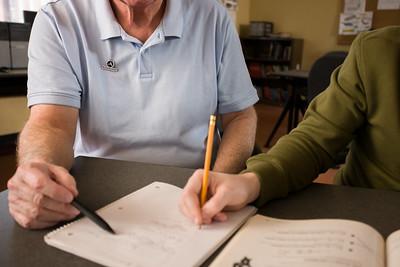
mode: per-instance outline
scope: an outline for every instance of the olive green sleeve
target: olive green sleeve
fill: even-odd
[[[363,70],[360,54],[362,54],[362,33],[354,42],[346,59],[342,66],[336,69],[332,74],[330,84],[326,90],[311,102],[303,120],[296,129],[292,130],[290,134],[281,138],[275,146],[266,154],[261,154],[250,158],[247,162],[247,169],[243,172],[255,172],[260,179],[261,187],[260,195],[255,204],[259,206],[272,199],[286,196],[289,192],[299,190],[312,182],[319,174],[332,166],[334,156],[344,148],[351,140],[360,126],[365,121],[366,104],[362,81],[362,74]]]

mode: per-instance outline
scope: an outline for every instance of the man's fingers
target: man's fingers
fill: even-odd
[[[213,218],[213,220],[217,221],[222,222],[226,221],[228,218],[229,217],[225,214],[227,213],[221,212],[217,213]]]
[[[212,172],[210,172],[208,191],[210,197],[201,209],[201,224],[209,224],[213,221],[226,221],[228,216],[223,211],[229,210],[237,210],[245,206],[250,201],[254,200],[259,189],[258,177],[244,177],[244,175],[234,175]],[[193,218],[198,216],[196,210],[199,206],[199,193],[201,190],[203,171],[198,170],[190,178],[184,189],[183,195],[184,193],[183,201],[185,205],[184,211],[187,216]]]
[[[37,207],[32,205],[28,202],[20,200],[15,201],[11,201],[9,206],[10,212],[21,226],[32,229],[46,227],[56,224],[60,221],[69,220],[73,219],[76,215],[61,213],[56,211],[52,211],[42,207]]]
[[[37,229],[46,228],[52,226],[56,224],[56,222],[36,221],[31,221],[23,214],[10,208],[10,212],[13,216],[15,220],[16,220],[18,224],[25,228],[32,229]]]
[[[30,172],[26,173],[23,177],[23,181],[36,192],[41,193],[57,201],[64,203],[69,203],[73,200],[74,196],[69,190],[62,185],[59,184],[55,181],[42,172],[36,169],[32,169]]]
[[[181,205],[181,209],[184,214],[188,217],[192,219],[198,224],[210,224],[212,220],[221,221],[225,221],[227,218],[226,214],[221,212],[224,207],[226,206],[227,202],[225,191],[223,187],[215,193],[217,194],[213,196],[207,201],[202,209],[200,209],[199,193],[200,193],[202,186],[203,174],[203,170],[196,170],[193,174],[189,179],[184,189],[182,196]],[[211,191],[209,187],[208,193],[211,195]],[[212,176],[213,173],[211,173],[212,178],[217,178]]]
[[[184,189],[186,191],[190,191],[194,193],[199,194],[201,190],[202,184],[203,175],[204,171],[199,169],[197,170],[196,170],[188,180],[188,181]]]
[[[78,191],[76,186],[76,182],[73,176],[64,168],[59,166],[53,165],[49,165],[48,167],[51,173],[53,174],[52,177],[55,181],[70,190],[70,191],[75,197],[78,195]]]
[[[193,216],[192,215],[191,209],[190,211],[182,202],[180,205],[180,209],[183,214],[189,219],[193,221],[195,222],[193,223],[199,224],[196,221],[195,217]]]
[[[193,220],[194,220],[195,223],[200,225],[202,223],[202,219],[199,200],[198,195],[191,192],[187,191],[183,193],[181,203],[181,208],[185,215]]]
[[[70,217],[74,217],[81,213],[80,212],[79,210],[78,210],[70,204],[62,203],[57,202],[47,197],[45,197],[43,203],[43,208],[55,212],[64,214]]]
[[[19,212],[25,215],[32,220],[43,220],[50,221],[61,220],[65,220],[72,219],[80,213],[70,205],[56,202],[46,197],[44,198],[43,205],[38,206],[33,203],[16,198],[17,199],[13,199],[13,197],[9,197],[10,206],[12,206]],[[45,217],[49,215],[51,217]]]
[[[8,199],[10,203],[15,203],[20,201],[31,202],[35,205],[40,206],[42,205],[42,202],[45,197],[43,193],[32,190],[32,188],[25,183],[22,179],[13,179],[9,181],[8,186],[9,190]]]
[[[70,204],[74,197],[78,194],[74,178],[70,175],[66,169],[53,165],[41,162],[33,162],[18,167],[17,171],[13,177],[8,181],[9,195],[8,193],[10,213],[21,226],[34,229],[38,228],[42,228],[54,225],[60,221],[73,219],[80,212]]]
[[[30,202],[34,205],[39,206],[55,211],[71,215],[75,215],[79,214],[79,211],[68,203],[62,203],[49,198],[42,193],[31,190],[24,182],[20,180],[16,180],[11,187],[16,187],[19,189],[14,191],[10,191],[8,195],[9,202],[15,202],[19,200]]]
[[[184,215],[191,219],[197,224],[201,224],[202,220],[199,199],[199,194],[201,190],[202,182],[202,178],[203,172],[200,170],[196,170],[190,178],[189,178],[187,183],[184,188],[180,202],[180,208]]]
[[[205,204],[202,209],[202,216],[205,221],[209,222],[218,214],[222,211],[229,201],[228,197],[229,195],[224,188],[223,189],[222,187],[217,190],[216,194],[211,197]],[[220,216],[222,215],[217,215]]]
[[[70,220],[76,217],[78,215],[68,215],[66,214],[48,210],[45,208],[40,208],[35,212],[31,212],[34,211],[30,208],[22,205],[18,207],[18,211],[26,216],[30,222],[39,222],[56,223],[61,221],[65,221]]]
[[[15,195],[19,197],[20,198],[27,200],[31,200],[32,198],[32,191],[30,187],[21,179],[17,179],[13,178],[9,180],[7,184],[7,188],[9,189],[9,196],[11,195]]]
[[[67,203],[61,203],[49,198],[49,197],[44,196],[42,199],[41,204],[40,206],[44,208],[43,209],[59,213],[64,214],[69,217],[73,217],[77,216],[80,212],[74,207],[71,204]]]

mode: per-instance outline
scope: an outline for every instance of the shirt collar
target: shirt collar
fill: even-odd
[[[121,27],[115,17],[109,1],[110,0],[103,0],[98,2],[95,6],[96,10],[96,18],[99,26],[100,34],[100,38],[103,40],[121,36]],[[183,30],[183,19],[182,4],[182,0],[163,0],[168,2],[166,2],[166,7],[164,15],[162,21],[162,28],[165,36],[170,36],[181,37]]]
[[[121,36],[121,28],[118,22],[115,17],[109,1],[110,0],[104,0],[100,1],[96,1],[95,7],[96,11],[96,18],[100,33],[100,38],[103,40]]]
[[[164,33],[165,36],[173,36],[181,38],[183,30],[183,17],[182,0],[163,0],[168,2],[166,2],[166,7],[163,19],[162,20],[162,26]]]

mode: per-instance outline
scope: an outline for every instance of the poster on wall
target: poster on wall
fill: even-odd
[[[378,0],[377,9],[380,10],[395,10],[400,9],[400,0]]]
[[[344,5],[344,13],[353,13],[364,12],[366,7],[366,1],[364,0],[345,0]]]
[[[350,13],[341,13],[340,17],[339,32],[340,35],[355,35],[359,33],[360,32],[370,30],[372,26],[373,12],[369,11],[368,12]]]

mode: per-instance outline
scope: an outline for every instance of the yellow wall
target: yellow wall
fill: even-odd
[[[238,0],[238,7],[237,12],[236,23],[239,29],[239,25],[248,24],[250,20],[250,4],[251,0]]]
[[[25,96],[18,97],[0,97],[0,135],[15,133],[20,131],[28,118],[29,114],[29,109],[25,106],[27,105],[27,101]]]
[[[309,69],[315,60],[327,52],[335,50],[348,50],[348,46],[341,46],[337,45],[338,17],[340,12],[341,4],[341,0],[241,0],[239,3],[239,10],[243,2],[250,2],[250,20],[262,20],[274,22],[274,32],[286,32],[291,33],[292,37],[304,39],[303,61],[302,68]],[[241,15],[242,20],[245,21],[245,16]],[[247,3],[244,6],[246,7]]]

